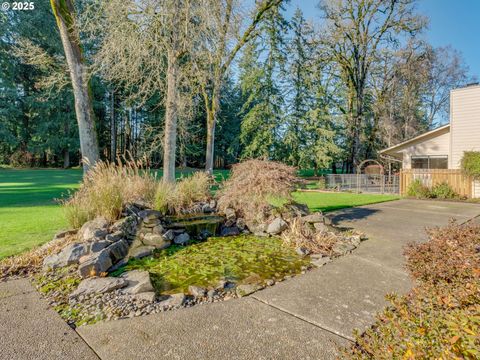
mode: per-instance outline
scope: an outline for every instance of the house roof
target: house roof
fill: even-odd
[[[438,135],[448,128],[449,131],[450,127],[450,124],[446,124],[433,130],[426,132],[415,137],[395,145],[385,149],[381,150],[380,153],[383,154],[393,151],[406,146],[419,140],[421,140],[425,138],[434,137]]]

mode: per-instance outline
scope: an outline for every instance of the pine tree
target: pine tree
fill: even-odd
[[[262,34],[257,40],[248,44],[245,50],[240,66],[241,70],[240,81],[241,90],[245,100],[242,113],[243,117],[241,128],[240,138],[243,145],[242,158],[248,158],[260,157],[264,158],[277,159],[279,155],[279,144],[281,129],[284,119],[284,96],[279,78],[284,74],[285,56],[285,37],[288,25],[282,13],[282,9],[278,8],[267,16],[261,28]]]

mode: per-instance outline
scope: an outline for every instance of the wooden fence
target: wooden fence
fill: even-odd
[[[464,175],[461,170],[453,169],[405,169],[400,171],[400,194],[405,196],[411,183],[417,179],[421,180],[424,185],[430,188],[441,183],[447,183],[457,194],[470,198],[472,197],[472,178]]]

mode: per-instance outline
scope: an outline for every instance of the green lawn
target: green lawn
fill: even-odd
[[[68,228],[61,209],[54,199],[68,195],[68,191],[76,189],[81,181],[82,171],[78,169],[74,170],[41,169],[35,170],[0,169],[0,258],[20,253],[33,247],[49,241],[58,230]],[[354,194],[346,193],[328,193],[296,192],[293,197],[298,201],[307,204],[313,211],[321,210],[326,211],[396,199],[398,197],[387,195]],[[218,181],[229,176],[229,170],[219,170],[214,173]],[[178,171],[177,177],[191,173],[192,169]],[[158,178],[162,175],[161,170],[156,171]]]
[[[393,195],[362,194],[339,192],[293,192],[293,197],[297,202],[306,204],[312,211],[331,211],[339,209],[371,204],[399,199],[399,196]]]

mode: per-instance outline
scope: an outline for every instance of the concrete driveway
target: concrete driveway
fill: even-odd
[[[412,284],[404,268],[403,246],[409,242],[425,240],[424,229],[428,227],[446,225],[451,217],[463,222],[480,215],[480,205],[430,201],[401,200],[339,211],[332,215],[335,222],[344,227],[352,227],[365,232],[369,238],[354,253],[301,276],[283,282],[246,298],[125,320],[113,321],[78,328],[77,332],[101,359],[280,359],[332,359],[336,357],[338,346],[348,345],[351,341],[353,328],[363,329],[373,322],[375,313],[385,305],[384,296],[389,292],[406,292]]]

